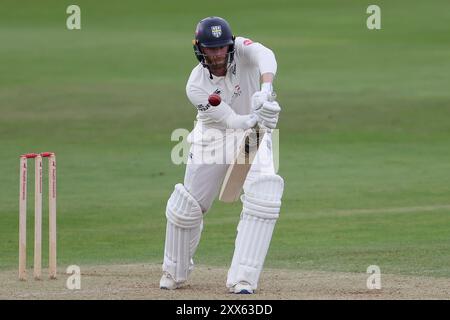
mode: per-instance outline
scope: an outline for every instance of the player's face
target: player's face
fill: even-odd
[[[228,46],[221,46],[223,47],[209,48],[202,48],[207,64],[213,69],[217,69],[221,68],[226,67],[227,61]]]

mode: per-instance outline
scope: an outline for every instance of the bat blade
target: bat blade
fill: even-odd
[[[228,168],[219,195],[219,200],[225,202],[234,202],[238,200],[248,173],[253,163],[255,157],[265,133],[265,129],[257,127],[252,129],[247,130],[245,134],[237,156]]]

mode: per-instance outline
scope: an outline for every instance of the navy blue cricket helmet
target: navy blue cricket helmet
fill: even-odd
[[[193,41],[193,47],[195,55],[199,62],[205,67],[207,66],[204,55],[201,50],[201,48],[210,48],[228,46],[228,63],[232,62],[234,58],[235,37],[232,33],[231,29],[227,21],[222,18],[213,16],[202,19],[197,25],[195,33],[195,38]]]

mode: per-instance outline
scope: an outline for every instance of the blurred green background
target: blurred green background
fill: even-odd
[[[224,1],[220,2],[154,1],[22,1],[2,0],[0,17],[0,269],[16,269],[18,256],[18,155],[28,152],[55,151],[58,163],[58,266],[119,263],[158,263],[162,261],[165,229],[165,206],[175,184],[183,181],[184,167],[171,164],[170,151],[176,143],[169,140],[174,128],[192,129],[196,110],[185,97],[185,85],[190,72],[196,63],[191,44],[196,23],[204,17],[216,14],[228,20],[235,34],[248,37],[273,49],[279,62],[275,87],[283,110],[280,119],[280,174],[285,180],[285,192],[281,211],[265,266],[311,270],[366,272],[367,265],[377,264],[383,273],[393,273],[450,277],[450,2],[446,0],[424,1],[376,1],[381,8],[382,30],[368,30],[366,25],[368,1]],[[205,265],[230,266],[241,205],[216,202],[205,218],[205,228],[195,261]],[[67,6],[75,3],[81,7],[81,30],[66,30]],[[28,247],[33,248],[32,208],[32,184],[29,190]]]

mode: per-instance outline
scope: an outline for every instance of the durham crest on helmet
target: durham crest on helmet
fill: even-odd
[[[215,26],[211,26],[212,35],[217,38],[219,38],[221,36],[222,32],[221,26],[219,25]]]

